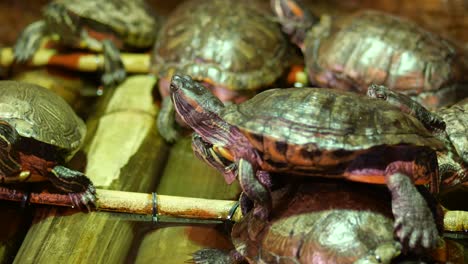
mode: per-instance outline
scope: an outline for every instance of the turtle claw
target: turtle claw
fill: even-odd
[[[85,208],[88,212],[92,210],[96,205],[95,201],[96,201],[95,195],[96,195],[94,188],[90,189],[83,192],[73,193],[69,193],[68,195],[71,201],[73,207],[75,207],[79,209]]]
[[[59,165],[54,167],[49,175],[49,180],[53,183],[55,187],[64,192],[68,193],[73,206],[79,208],[86,207],[90,212],[91,208],[95,206],[96,195],[96,191],[94,186],[89,178],[81,172],[70,169]]]
[[[122,61],[120,55],[119,51],[112,41],[108,40],[102,41],[104,56],[104,72],[102,76],[101,80],[105,87],[112,87],[117,85],[121,83],[125,80],[126,76],[126,72]]]
[[[33,23],[26,28],[21,34],[18,38],[14,47],[13,48],[14,57],[15,61],[20,63],[24,63],[31,59],[38,49],[45,33],[46,25],[44,21],[40,20]]]

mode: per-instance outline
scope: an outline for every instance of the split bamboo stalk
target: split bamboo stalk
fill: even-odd
[[[166,157],[167,147],[159,136],[155,122],[158,109],[152,96],[155,79],[149,76],[131,76],[115,89],[109,89],[101,98],[95,113],[87,122],[88,128],[88,136],[81,156],[86,156],[86,166],[85,173],[99,188],[138,192],[149,192],[153,190]],[[37,209],[31,227],[14,261],[16,263],[123,263],[136,237],[134,230],[135,222],[111,219],[111,215],[98,212],[82,213],[74,209],[54,207]]]

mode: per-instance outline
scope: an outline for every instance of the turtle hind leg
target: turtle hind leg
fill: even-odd
[[[46,21],[40,20],[31,24],[21,33],[16,42],[13,48],[14,58],[16,62],[23,63],[31,59],[32,57],[38,49],[43,38],[47,33]]]
[[[433,248],[435,246],[439,236],[436,224],[435,225],[434,217],[425,200],[413,184],[411,179],[407,175],[400,173],[394,173],[387,176],[387,183],[392,195],[392,210],[395,218],[394,229],[397,236],[401,242],[412,250],[424,248],[425,249]]]
[[[122,62],[119,51],[112,41],[108,40],[103,40],[102,44],[104,56],[104,72],[101,79],[105,87],[109,87],[117,85],[124,81],[126,77],[126,73],[123,62]]]
[[[64,192],[68,193],[72,201],[73,205],[79,208],[85,206],[89,211],[90,205],[95,205],[95,197],[96,193],[95,188],[90,179],[82,173],[78,171],[72,170],[63,166],[58,165],[54,167],[48,175],[48,179],[53,183],[55,187]]]
[[[193,253],[191,262],[198,264],[232,264],[243,263],[244,259],[237,251],[233,250],[230,252],[226,252],[216,249],[206,248],[208,249],[202,249],[197,251]]]
[[[167,142],[172,143],[176,141],[176,140],[180,138],[180,134],[177,128],[177,124],[175,118],[176,113],[175,112],[175,108],[171,100],[170,96],[168,96],[163,98],[161,109],[158,115],[157,120],[157,126],[160,134]]]

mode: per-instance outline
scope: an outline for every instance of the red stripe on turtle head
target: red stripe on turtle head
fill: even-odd
[[[171,97],[175,107],[176,111],[186,124],[187,124],[202,137],[211,144],[223,146],[229,143],[230,125],[220,118],[219,113],[224,107],[223,103],[207,89],[202,85],[194,80],[189,76],[184,76],[175,74],[172,78],[170,88]]]

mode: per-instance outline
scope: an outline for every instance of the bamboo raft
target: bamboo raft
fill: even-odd
[[[66,196],[41,192],[17,191],[13,194],[10,189],[0,189],[0,216],[3,226],[0,232],[0,262],[8,263],[183,263],[189,260],[190,254],[199,249],[208,247],[224,249],[233,248],[220,222],[225,219],[237,221],[241,218],[240,209],[233,212],[240,189],[237,184],[227,186],[218,173],[193,156],[189,139],[184,139],[172,146],[165,144],[158,134],[155,124],[155,118],[159,110],[153,99],[155,80],[149,76],[135,76],[115,90],[105,92],[103,97],[95,98],[83,97],[83,90],[97,90],[96,83],[82,80],[81,75],[95,72],[103,67],[103,55],[84,53],[61,53],[51,47],[38,52],[28,66],[28,74],[22,72],[14,78],[22,80],[30,80],[52,89],[63,97],[83,116],[87,116],[88,135],[83,150],[70,165],[85,172],[98,185],[96,210],[84,212],[71,207]],[[440,0],[424,1],[424,5],[410,4],[405,1],[390,2],[358,0],[351,4],[340,1],[331,1],[347,12],[357,9],[357,5],[379,9],[397,14],[402,14],[423,23],[429,22],[429,27],[457,39],[468,41],[468,19],[461,0],[456,0],[446,9]],[[134,74],[144,74],[148,72],[150,60],[149,54],[122,53],[122,58],[127,71]],[[444,220],[447,231],[468,230],[468,223],[453,220],[468,216],[463,211],[446,211]],[[0,51],[0,69],[6,69],[13,64],[12,49],[4,46]],[[322,12],[339,10],[325,1],[314,2]],[[49,65],[72,70],[72,74],[60,72],[59,76],[51,73]],[[173,5],[163,10],[170,10],[176,3],[164,4],[160,1],[149,1],[162,5]],[[174,218],[175,215],[191,218],[190,222],[180,218]],[[25,25],[33,21],[29,18],[19,22]],[[18,205],[26,201],[31,205],[24,208]],[[2,10],[0,5],[0,13],[9,13],[10,9]]]

